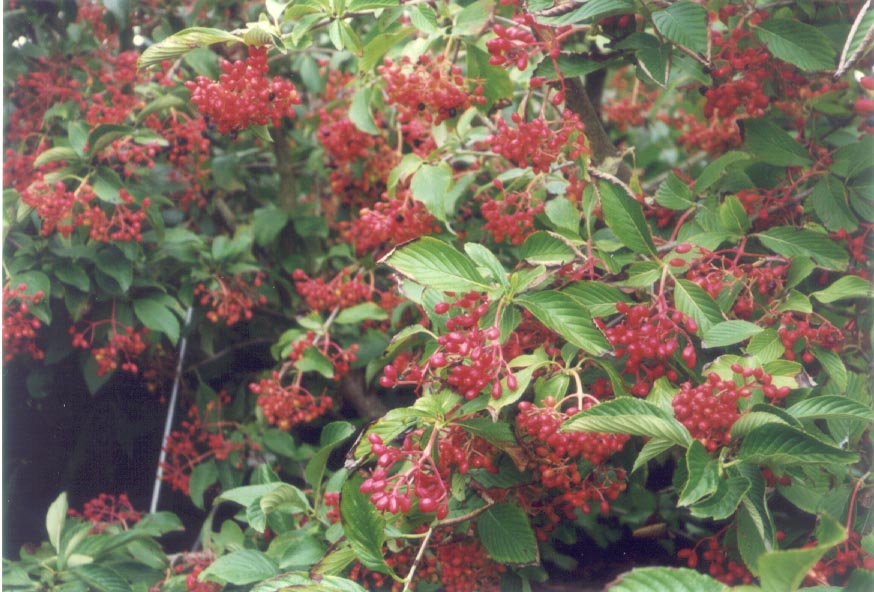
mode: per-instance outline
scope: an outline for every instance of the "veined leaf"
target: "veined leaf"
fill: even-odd
[[[598,185],[600,192],[602,210],[606,224],[623,244],[635,252],[656,255],[656,250],[652,238],[651,232],[643,213],[640,203],[627,193],[619,186],[606,181],[600,181]]]
[[[655,201],[660,205],[667,208],[680,211],[689,209],[695,205],[693,194],[686,183],[674,172],[670,172],[667,177],[660,185],[654,196]]]
[[[400,273],[423,285],[444,291],[463,293],[471,291],[487,291],[491,288],[470,259],[446,243],[431,237],[424,237],[411,243],[402,246],[389,253],[382,261]]]
[[[252,584],[275,576],[278,572],[278,566],[264,554],[254,549],[242,549],[219,557],[208,567],[204,569],[200,576],[203,580],[240,585]]]
[[[369,569],[395,577],[393,570],[386,563],[382,554],[382,548],[385,538],[385,521],[365,494],[359,490],[361,479],[350,479],[343,486],[340,499],[341,520],[345,534],[356,554],[358,560]]]
[[[782,18],[768,18],[754,28],[755,35],[762,42],[766,44],[769,52],[777,58],[790,63],[805,71],[833,70],[835,66],[835,51],[826,35],[813,26],[794,20]]]
[[[681,507],[690,505],[716,492],[719,482],[719,462],[715,459],[711,458],[702,444],[697,440],[693,440],[686,452],[685,458],[687,473],[687,479],[677,503]]]
[[[138,68],[142,69],[167,60],[173,60],[193,49],[200,47],[204,47],[221,42],[242,42],[241,38],[222,30],[202,27],[193,27],[178,32],[147,48],[138,59]]]
[[[519,506],[501,503],[491,506],[476,518],[477,534],[486,550],[495,561],[512,564],[530,564],[538,561],[538,546],[527,515]]]
[[[617,302],[630,302],[630,298],[623,292],[605,283],[596,281],[579,281],[565,287],[561,291],[580,303],[595,317],[611,315],[616,312],[615,306]]]
[[[713,325],[724,322],[723,314],[715,300],[702,288],[689,280],[678,279],[674,289],[674,302],[678,310],[695,320],[699,327],[699,333],[703,333]]]
[[[619,433],[656,437],[684,447],[689,446],[692,440],[688,430],[669,413],[650,403],[630,397],[623,397],[595,405],[565,421],[561,431],[577,431]]]
[[[593,355],[601,355],[611,350],[610,344],[601,332],[594,324],[588,311],[570,296],[556,290],[547,290],[538,292],[526,293],[516,297],[515,302],[530,311],[536,318],[550,329],[557,332],[569,342]]]
[[[797,142],[783,129],[770,121],[762,119],[750,119],[745,121],[744,127],[746,147],[762,162],[778,166],[804,166],[811,164],[811,159],[802,145]]]
[[[725,585],[711,577],[688,568],[650,567],[636,568],[629,572],[618,577],[609,587],[610,592],[728,592],[729,588]]]
[[[756,235],[764,246],[776,253],[789,257],[809,257],[825,268],[841,271],[845,270],[848,262],[848,254],[846,249],[831,240],[826,234],[809,229],[783,226],[770,228],[766,231]]]
[[[520,258],[533,265],[562,265],[574,260],[575,256],[573,249],[560,239],[544,231],[538,231],[527,237],[520,250]]]
[[[874,410],[846,397],[826,395],[809,398],[787,408],[788,413],[799,419],[856,419],[874,422]]]
[[[849,464],[858,461],[858,454],[829,445],[800,430],[787,425],[769,424],[753,430],[741,443],[738,457],[748,463],[776,465],[805,464],[828,464],[832,463]]]
[[[716,492],[711,496],[696,503],[689,508],[691,515],[701,518],[709,518],[717,520],[723,520],[734,514],[743,497],[750,488],[750,481],[743,477],[732,477],[719,480]]]
[[[434,217],[442,221],[446,222],[446,210],[445,199],[452,181],[452,172],[447,162],[442,162],[437,166],[425,164],[418,169],[413,176],[410,185],[410,191],[415,199],[422,202]]]
[[[666,9],[653,12],[652,19],[657,29],[667,38],[685,47],[698,52],[704,52],[707,48],[707,11],[702,6],[686,0],[669,5]]]
[[[854,275],[848,275],[840,278],[824,289],[811,293],[810,296],[823,303],[829,303],[845,299],[868,298],[874,297],[874,289],[869,281]]]
[[[843,541],[847,535],[846,528],[827,516],[821,516],[816,535],[817,545],[810,547],[780,551],[774,551],[766,553],[759,558],[759,574],[762,592],[781,592],[798,589],[807,573],[822,557],[828,551]]]
[[[729,320],[713,325],[704,331],[702,345],[705,348],[723,347],[741,342],[763,331],[763,328],[750,322],[741,320]]]

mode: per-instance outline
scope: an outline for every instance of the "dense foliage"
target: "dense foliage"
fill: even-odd
[[[61,492],[46,517],[48,541],[4,562],[4,588],[73,590],[524,590],[586,562],[572,550],[583,539],[605,546],[629,537],[654,539],[676,558],[673,567],[639,568],[613,582],[611,590],[767,590],[867,588],[874,577],[870,280],[874,213],[874,13],[870,1],[644,0],[488,0],[46,1],[10,2],[5,13],[3,356],[6,368],[27,373],[27,393],[7,392],[4,397],[56,398],[73,367],[95,394],[115,375],[131,374],[181,415],[164,442],[159,478],[205,513],[196,551],[167,554],[159,538],[182,526],[173,514],[133,507],[123,492],[108,492],[74,512]],[[275,364],[260,371],[227,369],[227,358],[269,343]]]

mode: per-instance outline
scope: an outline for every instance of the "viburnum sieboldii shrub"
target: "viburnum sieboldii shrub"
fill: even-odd
[[[209,0],[184,19],[191,28],[171,34],[180,14],[154,1],[133,9],[83,0],[55,21],[35,19],[35,7],[11,7],[10,19],[33,17],[6,49],[15,55],[6,83],[4,189],[4,362],[31,374],[25,385],[39,397],[60,368],[78,367],[94,393],[118,371],[138,377],[162,392],[175,381],[183,410],[163,445],[162,480],[204,510],[226,504],[240,511],[202,529],[203,554],[177,554],[144,584],[153,590],[315,586],[410,591],[523,589],[562,570],[577,570],[579,549],[653,536],[673,567],[626,573],[613,586],[646,591],[661,577],[693,590],[743,585],[766,590],[871,584],[871,426],[874,421],[870,381],[874,141],[870,6],[860,0],[798,4],[732,0],[635,3],[606,0],[574,6],[512,2],[250,3],[229,9]],[[87,565],[56,570],[84,583]],[[32,561],[25,572],[34,579],[46,568]],[[112,564],[131,585],[141,576]]]

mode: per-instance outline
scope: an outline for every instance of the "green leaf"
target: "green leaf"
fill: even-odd
[[[697,440],[693,440],[686,453],[685,459],[687,472],[687,480],[678,500],[678,506],[688,506],[716,492],[719,481],[719,462],[715,459],[711,458],[702,444]]]
[[[46,150],[38,155],[34,162],[33,167],[38,168],[49,163],[63,160],[66,161],[77,161],[81,159],[80,155],[72,147],[58,146]]]
[[[756,235],[764,246],[776,253],[788,257],[809,257],[825,268],[841,271],[845,271],[848,263],[848,254],[846,249],[831,240],[826,234],[806,228],[798,228],[786,226],[772,228]]]
[[[355,428],[352,424],[343,421],[328,423],[322,430],[320,437],[320,448],[313,456],[307,465],[305,471],[305,477],[308,484],[315,488],[320,487],[321,483],[330,454],[336,447],[348,438],[355,432]]]
[[[538,546],[527,515],[523,509],[515,505],[500,503],[490,507],[476,518],[476,530],[481,542],[491,557],[499,563],[518,564],[530,564],[538,562]]]
[[[593,355],[601,355],[611,350],[610,344],[593,322],[588,311],[573,298],[561,292],[553,290],[536,292],[523,294],[515,298],[515,302],[528,310],[543,324],[560,335],[574,345]]]
[[[439,29],[437,22],[437,15],[433,8],[426,5],[416,5],[410,13],[410,22],[420,31],[426,35],[430,35],[437,32]]]
[[[262,247],[267,246],[274,242],[279,234],[289,222],[289,217],[287,212],[273,206],[255,209],[253,213],[253,227],[255,242]]]
[[[388,319],[388,314],[378,304],[371,302],[365,302],[340,311],[334,321],[336,324],[356,324],[368,320],[375,320],[379,321]]]
[[[694,200],[694,195],[686,183],[674,172],[670,172],[665,180],[660,185],[654,196],[655,201],[662,206],[674,210],[686,210],[695,205]]]
[[[746,349],[746,353],[755,356],[762,365],[780,358],[785,350],[782,340],[775,329],[768,328],[753,336],[750,340]]]
[[[836,150],[832,158],[832,163],[829,168],[829,172],[840,177],[848,178],[853,178],[858,176],[874,166],[874,136],[866,135],[857,142],[852,143],[842,146]]]
[[[301,357],[294,363],[294,367],[303,372],[308,372],[313,371],[317,372],[326,378],[333,378],[334,374],[334,367],[332,361],[315,346],[306,348]]]
[[[762,592],[784,592],[797,590],[809,570],[831,549],[845,540],[847,533],[846,529],[837,522],[827,516],[821,516],[816,534],[817,544],[811,547],[781,551],[774,551],[766,553],[759,558],[758,566]]]
[[[276,482],[269,483],[236,487],[224,492],[216,498],[215,503],[230,501],[239,504],[244,507],[249,506],[258,499],[279,487],[281,483]]]
[[[738,458],[748,463],[772,465],[811,464],[827,464],[831,463],[850,464],[858,461],[858,454],[832,446],[811,436],[799,429],[780,424],[769,424],[753,430],[741,443]]]
[[[653,12],[652,19],[655,26],[665,37],[681,45],[698,52],[702,53],[707,50],[707,10],[699,5],[686,0],[683,0],[669,6],[665,9]]]
[[[304,513],[310,511],[310,506],[309,501],[303,491],[292,485],[285,483],[277,483],[275,488],[262,496],[258,502],[260,509],[266,516],[281,508],[287,508],[293,513]]]
[[[847,397],[827,395],[809,398],[793,405],[787,409],[788,413],[799,419],[856,419],[874,422],[874,410]]]
[[[807,314],[812,312],[813,310],[812,304],[808,296],[803,293],[796,290],[790,290],[785,299],[776,309],[779,312],[795,311]]]
[[[676,445],[672,441],[654,437],[649,439],[642,447],[633,465],[632,472],[636,471],[650,461],[671,448]]]
[[[655,255],[656,251],[649,227],[644,217],[640,203],[617,185],[601,180],[598,185],[600,192],[602,210],[606,224],[623,244],[635,252]]]
[[[399,45],[401,41],[416,30],[412,27],[406,27],[390,34],[380,34],[373,37],[373,39],[366,44],[363,50],[363,55],[359,61],[358,72],[367,72],[371,70],[381,61],[383,57],[390,49]]]
[[[729,588],[725,585],[709,576],[688,568],[650,567],[637,568],[618,577],[609,587],[610,592],[728,592]]]
[[[872,288],[871,282],[855,275],[846,275],[838,279],[825,289],[811,293],[810,296],[818,300],[823,303],[829,303],[845,299],[868,298],[874,297],[874,288]]]
[[[209,566],[201,572],[200,580],[217,582],[223,584],[245,585],[265,580],[278,574],[279,570],[275,562],[259,551],[252,549],[242,549],[219,557]]]
[[[430,237],[424,237],[418,240],[393,250],[382,261],[403,275],[422,285],[444,291],[463,293],[474,291],[488,291],[490,287],[478,271],[471,260],[451,246],[437,239]]]
[[[845,365],[840,355],[832,350],[823,348],[818,346],[813,346],[813,353],[816,358],[824,368],[839,391],[844,392],[848,385],[848,373]]]
[[[74,574],[88,585],[90,589],[102,592],[130,592],[132,589],[126,580],[116,571],[104,565],[87,564],[78,566],[71,570]]]
[[[584,306],[595,317],[607,316],[616,313],[615,305],[619,302],[631,302],[630,298],[623,292],[603,282],[597,281],[579,281],[571,284],[562,289],[561,292],[569,296]]]
[[[176,344],[179,339],[181,329],[179,320],[175,314],[162,302],[162,299],[151,296],[134,300],[133,305],[134,311],[138,319],[150,330],[159,332],[165,334],[172,344]]]
[[[738,509],[735,517],[737,546],[738,550],[745,565],[754,575],[758,575],[758,559],[770,548],[770,540],[766,533],[765,519],[758,511],[754,505],[744,498]]]
[[[490,54],[471,43],[466,43],[467,55],[467,76],[471,79],[479,79],[483,81],[484,95],[490,103],[504,99],[512,98],[514,86],[506,69],[489,64]],[[476,4],[467,7],[469,10]],[[464,12],[462,9],[459,15]]]
[[[373,102],[373,90],[369,87],[361,87],[355,93],[352,99],[349,110],[348,117],[358,129],[368,134],[377,135],[379,131],[375,124],[371,110],[371,105]]]
[[[705,290],[693,282],[681,279],[676,281],[674,291],[674,303],[678,310],[695,320],[699,328],[700,334],[717,324],[724,322],[724,318],[718,304]]]
[[[499,447],[508,445],[506,443],[515,443],[516,439],[508,423],[504,422],[496,422],[489,418],[475,418],[459,421],[458,424],[466,431],[474,435],[478,436]]]
[[[595,405],[565,421],[560,430],[565,431],[578,431],[616,433],[654,437],[685,447],[689,446],[692,440],[688,430],[669,413],[651,403],[630,397],[622,397]]]
[[[465,243],[464,248],[466,254],[476,263],[490,272],[493,279],[498,281],[504,288],[509,287],[509,282],[507,278],[507,273],[503,266],[494,253],[487,248],[477,243]]]
[[[581,218],[581,214],[574,204],[566,198],[562,197],[558,197],[546,202],[544,207],[544,211],[550,221],[558,230],[562,230],[570,236],[578,238]]]
[[[75,265],[64,265],[54,268],[54,275],[62,282],[72,286],[84,292],[88,292],[90,288],[90,277],[82,268]]]
[[[749,151],[758,158],[761,162],[778,166],[805,166],[811,164],[811,159],[802,145],[797,142],[785,131],[774,123],[764,119],[747,119],[744,124],[745,142]]]
[[[750,159],[750,155],[737,151],[729,151],[724,154],[706,166],[702,171],[696,180],[694,187],[695,192],[700,194],[707,190],[718,181],[729,166],[738,162]]]
[[[573,10],[563,15],[546,17],[544,16],[537,17],[537,21],[554,26],[579,23],[587,21],[597,21],[606,17],[611,16],[632,13],[636,10],[632,0],[592,0],[583,3]]]
[[[68,511],[67,492],[63,492],[53,501],[48,510],[46,517],[46,528],[48,535],[49,541],[56,551],[60,550],[61,535],[63,531]]]
[[[420,167],[413,176],[410,184],[410,188],[413,198],[422,202],[435,218],[446,222],[446,211],[445,198],[453,179],[452,170],[445,161],[436,166],[425,164]]]
[[[93,156],[97,154],[104,148],[108,146],[114,141],[124,137],[132,135],[134,131],[133,127],[113,124],[101,124],[90,132],[88,140],[88,154]]]
[[[562,240],[544,231],[539,231],[528,236],[520,250],[520,258],[532,265],[562,265],[575,259],[575,254],[572,248]]]
[[[384,560],[382,553],[382,547],[385,540],[385,521],[365,494],[360,491],[361,479],[351,479],[345,483],[342,489],[340,500],[340,510],[343,529],[346,537],[355,551],[357,559],[368,569],[396,577],[393,571]]]
[[[855,231],[858,226],[858,220],[850,208],[846,189],[841,181],[832,174],[821,178],[814,187],[810,196],[806,202],[814,211],[825,227],[831,231],[845,229],[849,232]]]
[[[218,471],[214,460],[210,460],[196,465],[191,473],[189,481],[189,495],[196,507],[204,510],[204,492],[218,480]]]
[[[727,231],[740,236],[744,235],[751,227],[751,223],[749,217],[739,199],[734,195],[729,195],[721,205],[719,210],[720,220]]]
[[[787,425],[787,422],[781,415],[765,411],[746,411],[731,427],[730,433],[732,440],[741,440],[754,430],[770,424],[780,424]]]
[[[835,51],[827,36],[815,27],[798,21],[781,18],[769,18],[754,28],[755,35],[762,42],[766,44],[769,52],[777,58],[792,64],[805,71],[833,70],[835,66]]]
[[[710,518],[716,520],[725,520],[735,513],[743,497],[750,488],[750,481],[743,477],[731,477],[727,479],[720,479],[715,494],[691,506],[690,513],[694,516],[700,518]]]
[[[741,320],[729,320],[714,325],[703,331],[703,336],[702,347],[707,348],[723,347],[741,342],[763,331],[763,328],[750,322]]]

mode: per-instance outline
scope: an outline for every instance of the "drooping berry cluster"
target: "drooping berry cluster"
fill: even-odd
[[[357,218],[353,220],[349,229],[345,234],[348,241],[355,245],[356,251],[359,255],[369,252],[379,252],[397,244],[439,231],[436,220],[428,211],[422,202],[413,200],[407,193],[404,197],[375,203],[372,207],[362,208]]]
[[[811,350],[812,345],[840,353],[845,340],[845,335],[843,331],[831,324],[828,320],[824,319],[818,324],[812,324],[813,315],[797,313],[784,313],[780,318],[780,325],[777,332],[786,350],[783,355],[787,360],[795,360],[800,353],[802,361],[808,364],[814,362],[814,356]]]
[[[185,86],[192,91],[191,100],[197,107],[217,128],[218,132],[224,134],[238,131],[257,125],[267,125],[280,126],[283,117],[292,117],[294,113],[293,107],[301,102],[296,89],[292,83],[277,76],[270,80],[268,76],[267,48],[250,46],[248,59],[233,62],[223,61],[221,65],[222,73],[217,82],[201,75],[194,81],[185,82]]]
[[[542,201],[534,197],[527,191],[515,191],[502,194],[502,199],[493,199],[486,193],[481,194],[482,203],[481,212],[486,221],[482,228],[491,233],[498,244],[508,239],[512,245],[521,245],[530,234],[534,232],[534,218],[545,209]]]
[[[511,390],[517,389],[517,379],[510,372],[505,360],[499,343],[500,329],[496,326],[480,328],[480,321],[489,310],[489,303],[483,295],[472,292],[453,302],[440,302],[435,307],[436,314],[446,314],[453,308],[460,309],[459,314],[449,318],[446,323],[447,333],[438,337],[438,349],[429,358],[422,370],[423,375],[442,381],[466,399],[474,399],[485,389],[490,386],[489,392],[493,398],[499,398],[503,392],[500,376],[503,372],[506,376],[507,387]],[[398,376],[395,367],[387,366],[380,382],[385,387],[395,386]]]
[[[40,303],[44,295],[42,291],[38,291],[31,295],[27,294],[28,287],[24,284],[20,284],[14,287],[8,285],[3,287],[3,322],[2,331],[3,359],[5,364],[21,354],[27,354],[36,361],[44,359],[44,353],[36,343],[37,332],[42,326],[41,321],[33,316],[30,307]]]
[[[516,127],[511,127],[505,120],[499,119],[496,133],[489,137],[488,143],[495,152],[519,168],[532,167],[536,173],[546,173],[564,155],[571,160],[579,158],[589,152],[583,124],[578,115],[566,109],[561,117],[555,120],[548,120],[542,117],[535,118],[530,121],[524,121],[519,113],[513,113],[510,118]]]
[[[222,407],[232,401],[226,391],[221,391],[216,399],[210,400],[202,411],[195,405],[189,409],[187,419],[181,422],[180,428],[171,432],[164,445],[166,460],[162,465],[162,479],[170,484],[172,488],[188,495],[191,473],[197,465],[211,458],[221,461],[229,459],[234,454],[238,455],[236,462],[241,469],[243,461],[241,453],[247,449],[258,450],[259,444],[246,440],[227,439],[224,431],[234,429],[235,424],[223,420],[221,416]]]
[[[615,348],[614,354],[618,358],[625,357],[624,372],[635,376],[636,380],[631,392],[637,396],[646,396],[657,379],[665,375],[672,381],[677,380],[679,374],[671,367],[670,362],[679,347],[679,337],[684,337],[687,343],[681,353],[682,361],[690,368],[694,367],[696,360],[696,353],[688,333],[696,333],[698,326],[694,319],[677,311],[671,312],[661,299],[656,306],[640,305],[629,305],[623,302],[617,302],[616,309],[623,317],[616,323],[609,326],[598,320],[608,340]]]
[[[486,103],[482,85],[477,85],[471,93],[468,89],[468,84],[457,65],[447,64],[443,55],[433,59],[423,54],[416,62],[406,56],[397,62],[387,59],[377,70],[386,84],[385,89],[389,103],[395,105],[398,111],[398,119],[403,123],[408,123],[417,118],[427,123],[438,124],[459,115],[473,105]]]
[[[506,566],[491,559],[478,539],[472,537],[459,540],[451,540],[435,546],[435,550],[440,576],[440,581],[446,592],[498,592],[501,588],[501,574],[506,570]]]
[[[70,327],[69,332],[72,336],[72,346],[91,350],[92,355],[97,363],[97,375],[102,376],[119,369],[135,374],[139,372],[139,367],[136,361],[145,351],[149,345],[142,338],[148,333],[148,329],[137,329],[132,326],[124,326],[113,317],[95,322],[87,322],[83,330],[77,330],[75,325]],[[105,345],[98,347],[94,346],[98,330],[104,326],[109,326],[106,335],[107,341]]]
[[[716,372],[710,373],[704,383],[694,386],[688,382],[684,383],[672,401],[675,416],[689,431],[692,436],[700,441],[708,451],[713,452],[731,441],[730,429],[741,416],[737,404],[739,399],[750,397],[754,389],[760,389],[772,403],[783,399],[791,392],[788,386],[777,387],[772,384],[772,376],[759,368],[743,368],[735,363],[731,368],[733,372],[741,377],[739,384],[735,378],[723,380]]]
[[[95,498],[85,503],[81,513],[72,509],[68,512],[70,516],[79,516],[93,523],[93,527],[90,532],[96,534],[102,533],[111,525],[118,524],[124,531],[140,520],[143,514],[134,509],[127,495],[123,493],[118,496],[102,493]]]
[[[874,570],[874,556],[862,546],[861,536],[856,530],[850,530],[846,541],[840,544],[835,550],[830,552],[818,562],[805,576],[805,586],[845,586],[849,583],[850,577],[855,570],[860,569],[869,571]],[[816,546],[815,541],[807,546]]]
[[[717,536],[700,539],[693,548],[680,549],[677,553],[678,558],[685,560],[688,566],[693,569],[705,570],[709,575],[729,586],[745,584],[752,584],[753,576],[744,564],[736,550],[727,547],[720,543]]]
[[[299,424],[312,422],[332,409],[333,403],[329,396],[315,396],[300,384],[300,373],[292,384],[284,385],[282,373],[274,371],[270,377],[250,384],[249,389],[258,396],[257,403],[268,423],[286,431]]]
[[[345,309],[372,299],[374,291],[373,285],[363,280],[362,276],[351,277],[350,269],[345,269],[327,282],[322,277],[310,278],[302,269],[298,269],[293,272],[293,277],[298,294],[303,298],[310,309],[317,312],[330,311],[336,308]]]
[[[371,433],[368,437],[372,453],[377,456],[377,467],[360,487],[362,493],[369,494],[370,500],[378,510],[396,514],[409,512],[412,507],[414,500],[418,500],[418,510],[427,513],[436,513],[437,519],[444,519],[448,514],[448,488],[431,453],[438,430],[433,430],[429,438],[423,442],[424,429],[406,434],[400,448],[387,446],[379,434]]]
[[[267,301],[266,296],[257,292],[264,280],[264,273],[259,271],[254,274],[250,283],[245,280],[241,274],[227,278],[220,276],[214,276],[212,283],[213,287],[209,287],[205,284],[201,283],[196,286],[194,293],[202,306],[210,308],[206,313],[207,319],[214,323],[222,321],[229,327],[234,325],[243,320],[251,320],[253,315],[253,308],[257,305],[264,305]]]
[[[455,470],[460,474],[467,474],[471,468],[478,469],[483,469],[491,473],[499,472],[495,462],[500,450],[483,438],[475,435],[464,429],[461,425],[451,424],[437,442],[439,463],[440,469],[445,473]]]

